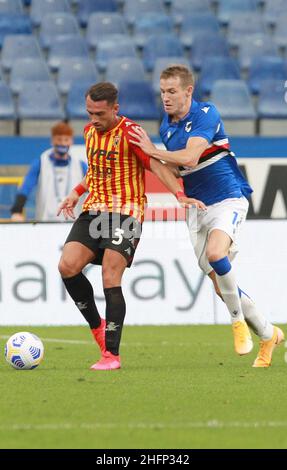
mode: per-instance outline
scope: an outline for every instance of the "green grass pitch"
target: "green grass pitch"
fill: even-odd
[[[272,367],[268,369],[253,369],[251,366],[259,347],[256,337],[254,350],[248,356],[239,357],[234,353],[230,326],[152,326],[146,327],[125,327],[122,340],[122,369],[115,371],[90,371],[88,367],[98,359],[99,354],[88,329],[83,327],[1,327],[0,392],[0,448],[65,448],[122,449],[223,448],[287,448],[287,364],[285,360],[286,349],[284,343],[275,351]],[[18,331],[30,331],[42,338],[45,346],[45,359],[37,369],[30,371],[16,371],[4,359],[5,338]]]

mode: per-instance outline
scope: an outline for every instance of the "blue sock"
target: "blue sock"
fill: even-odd
[[[227,256],[217,261],[209,263],[217,274],[220,276],[222,276],[228,273],[231,269],[231,264]]]

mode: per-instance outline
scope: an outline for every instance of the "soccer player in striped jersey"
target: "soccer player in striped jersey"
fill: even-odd
[[[192,73],[186,66],[170,66],[162,72],[160,79],[161,96],[165,112],[159,133],[167,150],[160,150],[155,147],[144,130],[139,127],[131,131],[132,142],[152,157],[177,167],[178,175],[183,178],[185,193],[188,197],[200,199],[207,205],[207,211],[198,213],[196,218],[192,213],[189,219],[191,239],[201,270],[212,278],[216,292],[224,301],[230,313],[233,330],[235,351],[241,355],[249,353],[254,346],[247,323],[261,339],[259,353],[252,367],[267,367],[271,365],[272,354],[276,345],[283,341],[284,335],[282,331],[268,322],[256,308],[249,296],[238,287],[230,261],[234,258],[239,230],[246,217],[248,209],[248,198],[253,191],[239,169],[234,155],[230,149],[229,142],[224,130],[224,125],[216,108],[211,102],[198,102],[193,99],[194,79]]]
[[[86,106],[91,122],[85,128],[84,133],[88,163],[88,170],[86,176],[61,204],[58,213],[63,212],[66,217],[74,217],[73,210],[82,194],[88,191],[89,193],[83,205],[83,211],[74,224],[64,246],[59,268],[66,289],[89,324],[95,339],[101,348],[102,358],[90,368],[96,370],[106,370],[117,369],[121,366],[119,349],[126,308],[121,286],[121,281],[125,268],[131,265],[140,236],[146,200],[144,182],[145,169],[152,170],[181,203],[192,204],[204,210],[206,205],[195,199],[185,197],[178,180],[166,165],[148,156],[138,147],[130,143],[129,129],[137,128],[137,124],[123,116],[119,116],[118,91],[112,83],[104,82],[92,86],[86,93]],[[106,302],[106,320],[101,318],[96,307],[92,285],[81,271],[88,263],[101,264],[104,291]]]

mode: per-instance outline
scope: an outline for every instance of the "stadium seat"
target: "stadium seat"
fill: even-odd
[[[261,87],[258,103],[258,116],[260,120],[260,135],[280,136],[278,135],[286,136],[287,120],[287,108],[286,91],[285,80],[265,80]]]
[[[86,120],[88,123],[88,116],[86,108],[85,99],[85,94],[88,89],[94,82],[80,81],[82,82],[73,82],[68,93],[66,107],[67,118],[70,120]]]
[[[241,135],[255,135],[255,122],[256,114],[248,88],[245,82],[241,80],[217,80],[212,87],[211,100],[218,109],[224,122],[227,133],[230,133],[232,129],[232,134]],[[233,127],[229,130],[230,121],[232,121]]]
[[[287,67],[282,58],[278,57],[270,56],[263,56],[254,60],[251,64],[249,72],[249,78],[248,83],[250,91],[255,94],[259,94],[262,86],[266,80],[285,80],[287,76]]]
[[[142,48],[144,47],[150,35],[158,35],[164,33],[168,33],[172,31],[173,27],[173,22],[170,16],[162,13],[145,13],[135,20],[134,27],[133,36],[137,47]]]
[[[192,65],[196,71],[200,70],[204,61],[209,57],[229,57],[229,48],[227,43],[225,39],[222,35],[211,32],[203,33],[197,34],[194,38],[193,42],[193,46],[191,50],[190,58]]]
[[[5,14],[20,14],[18,13],[22,14],[23,12],[23,6],[21,0],[1,0],[0,3],[0,15]]]
[[[234,58],[228,57],[208,57],[203,63],[199,80],[197,85],[200,90],[202,95],[210,95],[214,83],[218,80],[227,79],[240,80],[240,70],[237,62]]]
[[[15,126],[14,121],[16,117],[15,111],[15,107],[12,95],[9,86],[5,83],[0,80],[0,135],[14,135]]]
[[[2,64],[3,70],[9,72],[11,68],[13,63],[19,58],[29,58],[43,59],[41,51],[37,40],[34,35],[22,35],[7,35],[4,40],[2,50]]]
[[[286,11],[287,9],[285,0],[265,0],[264,17],[265,22],[270,26],[275,26],[280,18],[282,16],[286,15]]]
[[[142,62],[139,58],[133,57],[122,58],[110,60],[107,67],[106,76],[106,80],[113,83],[117,85],[120,83],[118,82],[129,80],[132,76],[133,80],[140,81],[145,79],[145,71]]]
[[[32,0],[30,14],[32,21],[33,26],[37,27],[41,25],[42,20],[47,14],[56,13],[71,13],[70,5],[68,0]]]
[[[158,121],[160,117],[159,109],[158,109],[156,101],[156,96],[153,90],[150,82],[144,81],[124,81],[119,84],[119,94],[120,114],[126,116],[131,119],[137,121],[140,125],[142,120],[146,122],[145,127],[148,132],[158,132]]]
[[[51,82],[39,81],[25,82],[19,95],[18,110],[18,116],[20,120],[20,131],[22,135],[50,135],[50,127],[55,120],[63,120],[65,116],[55,84]]]
[[[11,69],[10,86],[11,89],[14,94],[19,94],[22,90],[26,82],[35,81],[47,81],[51,80],[51,79],[47,65],[45,61],[41,59],[24,58],[22,59],[17,59],[13,64]]]
[[[195,12],[197,13],[186,14],[183,18],[180,30],[180,39],[183,46],[188,48],[192,47],[193,41],[194,36],[199,33],[211,32],[218,33],[220,32],[219,24],[217,19],[212,12],[207,12],[199,13]]]
[[[170,14],[174,21],[176,25],[181,25],[186,15],[190,15],[200,13],[207,13],[210,9],[210,0],[172,0],[171,5]]]
[[[279,17],[277,21],[273,38],[275,43],[280,47],[285,49],[286,51],[287,47],[287,26],[286,28],[287,22],[287,4],[286,6],[286,12]]]
[[[270,36],[266,34],[255,34],[251,35],[243,36],[240,44],[238,54],[238,58],[241,69],[249,69],[252,62],[256,58],[261,57],[266,55],[270,55],[277,56],[278,52],[277,47]]]
[[[257,7],[256,0],[219,0],[218,11],[217,15],[219,20],[221,24],[225,26],[229,24],[229,23],[232,18],[236,18],[238,13],[242,13],[244,12],[248,14],[252,17],[256,11]]]
[[[125,0],[123,13],[126,20],[129,26],[133,26],[137,18],[141,17],[145,13],[151,13],[164,14],[165,12],[162,0]]]
[[[183,56],[183,48],[179,39],[175,34],[172,33],[168,34],[162,34],[159,36],[150,36],[143,49],[143,61],[145,68],[149,73],[153,71],[156,59],[163,57],[172,57],[176,56],[179,57]]]
[[[44,17],[41,24],[39,37],[41,45],[46,49],[49,49],[52,39],[57,36],[62,35],[71,35],[80,34],[79,28],[76,20],[73,14],[69,13],[52,13],[54,14],[49,14]]]
[[[57,82],[59,91],[63,94],[67,94],[70,90],[71,86],[74,82],[88,81],[91,83],[95,83],[99,80],[98,73],[94,64],[91,60],[87,58],[74,58],[61,60],[61,61],[58,73],[58,80]]]
[[[60,65],[62,60],[68,58],[88,58],[88,50],[85,38],[81,36],[76,34],[77,35],[69,35],[57,36],[51,40],[48,58],[48,65],[52,71],[57,71]]]
[[[112,12],[108,12],[106,13],[95,13],[91,14],[88,20],[86,38],[88,46],[95,49],[99,41],[105,36],[112,34],[116,34],[127,35],[127,31],[124,19],[122,15],[118,13]]]
[[[82,27],[87,27],[88,20],[91,14],[97,12],[116,12],[118,7],[116,0],[80,0],[78,3],[78,18],[79,22]]]
[[[131,57],[137,57],[135,47],[132,40],[129,36],[114,34],[116,35],[111,35],[106,38],[102,38],[98,43],[96,53],[96,64],[100,72],[105,72],[108,64],[111,59],[122,57],[122,58]]]
[[[190,66],[189,61],[184,57],[163,57],[165,58],[160,58],[156,59],[153,72],[152,75],[152,84],[154,92],[158,95],[160,94],[160,76],[162,71],[169,66],[172,65],[178,64],[187,66],[189,68]]]
[[[263,21],[262,15],[258,13],[254,13],[251,15],[247,13],[237,13],[237,15],[231,18],[229,28],[228,40],[229,44],[233,47],[238,47],[245,36],[253,34],[266,34],[267,32],[266,27]]]
[[[32,34],[32,26],[30,17],[28,15],[20,14],[8,14],[0,14],[0,48],[2,47],[4,38],[6,35],[17,34]]]

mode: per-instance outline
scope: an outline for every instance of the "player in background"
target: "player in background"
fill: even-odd
[[[74,217],[73,211],[81,195],[87,191],[89,193],[83,205],[83,212],[74,224],[64,246],[59,268],[66,289],[89,324],[95,339],[101,350],[102,358],[90,368],[96,370],[106,370],[117,369],[121,367],[119,352],[121,335],[126,311],[126,307],[121,285],[122,276],[126,268],[131,265],[140,236],[146,201],[144,179],[145,169],[151,170],[182,203],[194,204],[199,208],[205,209],[205,205],[194,199],[186,198],[177,179],[167,166],[145,154],[141,149],[130,143],[129,129],[134,129],[137,125],[127,117],[119,116],[118,91],[112,83],[103,82],[92,86],[86,93],[86,108],[91,121],[85,128],[84,133],[88,162],[87,176],[81,182],[60,205],[58,213],[63,212],[66,217]],[[106,319],[101,319],[95,303],[92,285],[81,271],[89,263],[102,264],[102,277],[106,306]]]
[[[35,219],[39,221],[53,221],[58,220],[56,216],[57,209],[60,203],[70,192],[75,185],[86,173],[87,169],[87,165],[83,158],[80,158],[77,152],[71,147],[73,143],[73,130],[70,125],[64,122],[59,122],[52,127],[51,132],[51,139],[52,147],[43,152],[39,157],[33,161],[21,187],[18,190],[15,201],[11,210],[12,215],[11,217],[12,221],[24,221],[23,209],[29,195],[35,187],[37,188],[36,201]]]
[[[261,341],[259,353],[252,367],[267,367],[271,365],[272,353],[276,345],[283,341],[284,335],[280,328],[272,325],[257,309],[250,297],[237,286],[236,278],[230,261],[234,258],[239,230],[246,217],[249,205],[248,200],[252,190],[239,169],[234,155],[230,149],[229,142],[224,130],[224,125],[216,108],[211,102],[197,102],[193,99],[194,79],[192,72],[184,66],[170,66],[161,73],[160,81],[161,95],[165,113],[160,129],[161,139],[168,150],[160,150],[155,147],[144,130],[140,128],[133,129],[130,133],[133,145],[138,145],[145,153],[156,159],[164,161],[171,165],[177,165],[179,174],[183,179],[185,193],[188,197],[200,199],[207,205],[207,211],[199,213],[195,221],[192,213],[189,222],[191,238],[200,268],[212,279],[216,292],[224,301],[230,314],[233,328],[235,351],[241,355],[249,353],[254,345],[246,321]]]

